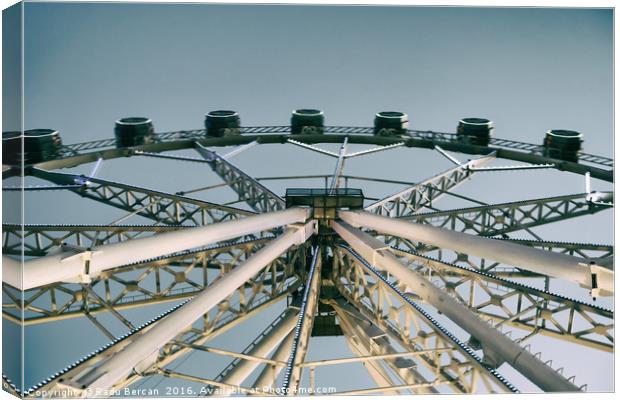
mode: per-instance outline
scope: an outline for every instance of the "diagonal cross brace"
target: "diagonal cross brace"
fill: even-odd
[[[285,204],[284,200],[253,178],[215,152],[208,149],[197,142],[195,148],[210,165],[215,173],[219,175],[238,196],[240,200],[246,201],[255,212],[265,212],[281,210],[285,208]]]
[[[403,218],[410,221],[442,227],[457,231],[470,233],[482,236],[494,236],[590,214],[596,213],[611,207],[590,202],[584,194],[574,194],[513,202],[472,207],[411,215]]]
[[[97,178],[88,179],[83,176],[55,172],[37,168],[33,168],[32,175],[62,185],[73,185],[80,183],[72,191],[79,195],[129,212],[133,212],[146,218],[168,225],[179,225],[183,224],[204,225],[233,219],[254,214],[250,211],[242,210],[237,208],[224,206],[186,197]]]
[[[444,195],[447,191],[456,187],[471,177],[473,173],[469,168],[483,165],[495,159],[495,151],[485,156],[472,160],[466,163],[459,165],[422,182],[389,196],[370,205],[365,208],[366,211],[381,215],[393,217],[402,217],[414,214],[421,209],[432,205],[433,201]]]

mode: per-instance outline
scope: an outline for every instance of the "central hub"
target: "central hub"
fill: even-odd
[[[318,189],[310,188],[290,188],[286,190],[285,199],[287,208],[294,207],[311,207],[313,211],[312,217],[319,220],[335,219],[337,216],[337,210],[342,209],[350,210],[363,208],[364,196],[361,189],[349,188],[337,188],[333,189],[323,188]]]

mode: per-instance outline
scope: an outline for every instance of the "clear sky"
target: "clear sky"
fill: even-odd
[[[112,137],[114,122],[118,117],[140,115],[151,117],[158,132],[202,127],[204,111],[230,108],[240,112],[243,125],[287,125],[292,108],[310,107],[324,109],[328,125],[370,126],[377,110],[397,110],[409,113],[411,128],[454,132],[458,119],[471,115],[494,120],[496,136],[540,144],[547,129],[571,129],[584,132],[586,152],[607,156],[613,154],[612,11],[604,9],[522,9],[349,6],[293,6],[27,3],[25,7],[25,128],[59,128],[65,144]],[[26,329],[27,387],[107,341],[86,321],[71,321]],[[489,203],[582,192],[583,177],[542,170],[531,174],[495,175],[473,180],[459,190]],[[201,166],[180,164],[163,167],[160,161],[123,159],[104,164],[101,177],[175,191],[218,182],[217,177],[201,172]],[[347,172],[415,181],[449,168],[449,162],[425,150],[398,150],[347,163]],[[27,223],[105,223],[123,214],[63,193],[45,193],[42,198],[27,197]],[[256,148],[233,160],[255,176],[295,173],[332,173],[333,160],[287,146],[287,150]],[[538,345],[556,359],[590,389],[611,390],[613,386],[611,355],[561,346],[542,338]],[[546,239],[611,243],[612,235],[611,212],[603,212],[585,222],[540,228]],[[330,345],[319,340],[314,355],[336,354],[345,342],[336,340]],[[356,376],[351,371],[324,377],[345,384]],[[581,356],[595,361],[585,369],[578,367]],[[610,189],[611,185],[595,182],[595,189]],[[230,346],[236,336],[229,336],[221,345]],[[148,317],[133,311],[127,314],[139,319]],[[20,128],[5,121],[4,130]],[[287,186],[272,186],[279,195]],[[268,321],[256,321],[256,332]],[[67,339],[74,344],[70,350],[64,349]],[[216,374],[220,366],[208,366]]]

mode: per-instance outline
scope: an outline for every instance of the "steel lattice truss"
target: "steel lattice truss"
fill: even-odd
[[[553,197],[500,204],[487,205],[456,210],[432,212],[406,217],[410,220],[419,223],[425,223],[482,236],[496,236],[558,221],[594,213],[608,208],[607,206],[593,204],[587,201],[583,194]]]
[[[402,137],[373,136],[371,127],[326,127],[326,135],[288,135],[290,127],[246,127],[238,137],[206,138],[203,130],[160,133],[153,144],[115,149],[115,141],[107,140],[63,146],[60,158],[38,164],[27,171],[32,176],[50,182],[53,186],[4,187],[11,191],[65,190],[126,212],[126,216],[107,225],[3,224],[3,318],[22,325],[60,323],[69,318],[86,318],[111,341],[31,388],[20,388],[4,375],[3,386],[16,395],[35,397],[109,396],[124,388],[155,386],[164,379],[191,383],[203,391],[174,395],[251,394],[307,394],[321,386],[320,373],[325,367],[361,366],[372,380],[360,378],[359,388],[339,390],[341,394],[474,393],[516,392],[520,389],[497,369],[505,365],[543,391],[568,391],[584,389],[545,360],[545,353],[530,351],[529,342],[541,334],[566,345],[613,353],[613,311],[591,301],[591,296],[613,295],[613,246],[544,240],[531,229],[600,212],[613,206],[611,194],[594,192],[489,204],[457,194],[456,188],[479,175],[514,169],[556,168],[610,181],[614,160],[582,153],[579,164],[544,157],[541,146],[494,138],[488,148],[473,145],[452,134],[412,130]],[[251,211],[194,199],[181,192],[175,194],[55,170],[126,156],[144,156],[206,164]],[[336,210],[337,219],[322,219],[309,208],[285,207],[285,201],[263,183],[276,179],[324,179],[329,193],[356,180],[398,185],[393,194],[366,204],[363,210]],[[457,165],[418,183],[343,175],[345,159],[403,146],[434,148]],[[286,142],[339,159],[333,175],[256,178],[236,167],[229,158],[256,145]],[[212,345],[214,339],[277,307],[282,311],[272,320],[265,320],[253,340],[232,350]],[[310,360],[314,336],[343,336],[352,357]],[[182,368],[184,360],[193,354],[229,358],[223,369],[213,376]],[[140,325],[126,316],[126,310],[170,303],[169,310]],[[437,209],[445,195],[476,203],[472,208]],[[557,293],[558,282],[566,282],[584,292],[579,298]],[[498,158],[527,163],[508,167],[485,166]],[[109,327],[104,316],[113,317],[126,331],[120,336]],[[347,155],[347,143],[379,146]],[[123,223],[134,215],[154,221],[149,226]],[[341,143],[339,155],[318,147],[320,143]],[[480,155],[462,163],[445,151]],[[166,153],[193,148],[201,159]],[[222,156],[209,146],[242,146]],[[533,239],[514,239],[510,235],[517,232],[530,235]],[[3,166],[4,178],[20,172]],[[23,266],[10,258],[24,255]]]

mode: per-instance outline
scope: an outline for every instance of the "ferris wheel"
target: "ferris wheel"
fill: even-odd
[[[462,118],[455,134],[409,129],[406,113],[378,112],[372,127],[326,126],[321,110],[295,109],[289,126],[242,127],[237,112],[222,110],[206,113],[204,129],[156,133],[151,119],[138,117],[117,120],[114,139],[64,145],[58,131],[42,129],[3,133],[3,192],[73,192],[87,208],[93,201],[124,211],[124,216],[107,224],[19,224],[3,220],[3,318],[20,325],[61,324],[79,318],[90,321],[108,341],[30,388],[22,388],[3,375],[4,389],[24,397],[100,397],[141,393],[170,379],[176,390],[159,396],[457,393],[491,393],[524,391],[511,377],[519,376],[542,392],[587,391],[587,386],[529,346],[532,339],[545,336],[559,345],[578,346],[596,352],[613,352],[613,311],[599,301],[614,294],[613,245],[543,239],[532,229],[598,213],[613,208],[613,192],[593,190],[598,182],[613,182],[613,159],[582,152],[583,134],[566,130],[547,131],[542,146],[495,137],[492,122],[482,118]],[[523,198],[492,204],[458,193],[454,189],[487,175],[544,169],[584,175],[585,190],[553,197]],[[197,166],[218,175],[222,183],[172,192],[97,177],[103,164],[125,157]],[[346,162],[372,154],[415,149],[436,153],[452,164],[446,171],[424,165],[429,177],[419,182],[346,174]],[[279,146],[317,153],[333,174],[259,177],[236,166],[234,158],[259,146]],[[354,365],[362,372],[355,388],[325,390],[321,378]],[[194,354],[227,361],[217,374],[184,371],[182,361]],[[314,359],[308,355],[316,338],[345,344],[350,355]],[[204,201],[194,195],[223,187],[233,190],[237,198],[228,203]],[[212,343],[244,328],[253,338],[230,349]],[[168,308],[145,322],[134,322],[125,311],[145,309],[155,304]],[[361,184],[399,187],[383,198],[370,198],[361,188]],[[103,314],[118,321],[126,332],[119,336],[102,322]],[[451,198],[469,205],[445,209],[441,202]],[[286,190],[280,193],[268,188],[271,181],[285,182]],[[151,224],[128,224],[135,216],[150,220]],[[9,180],[23,175],[23,185],[8,185]],[[88,166],[90,173],[74,173],[79,166]],[[522,233],[530,238],[514,238],[513,233]]]

